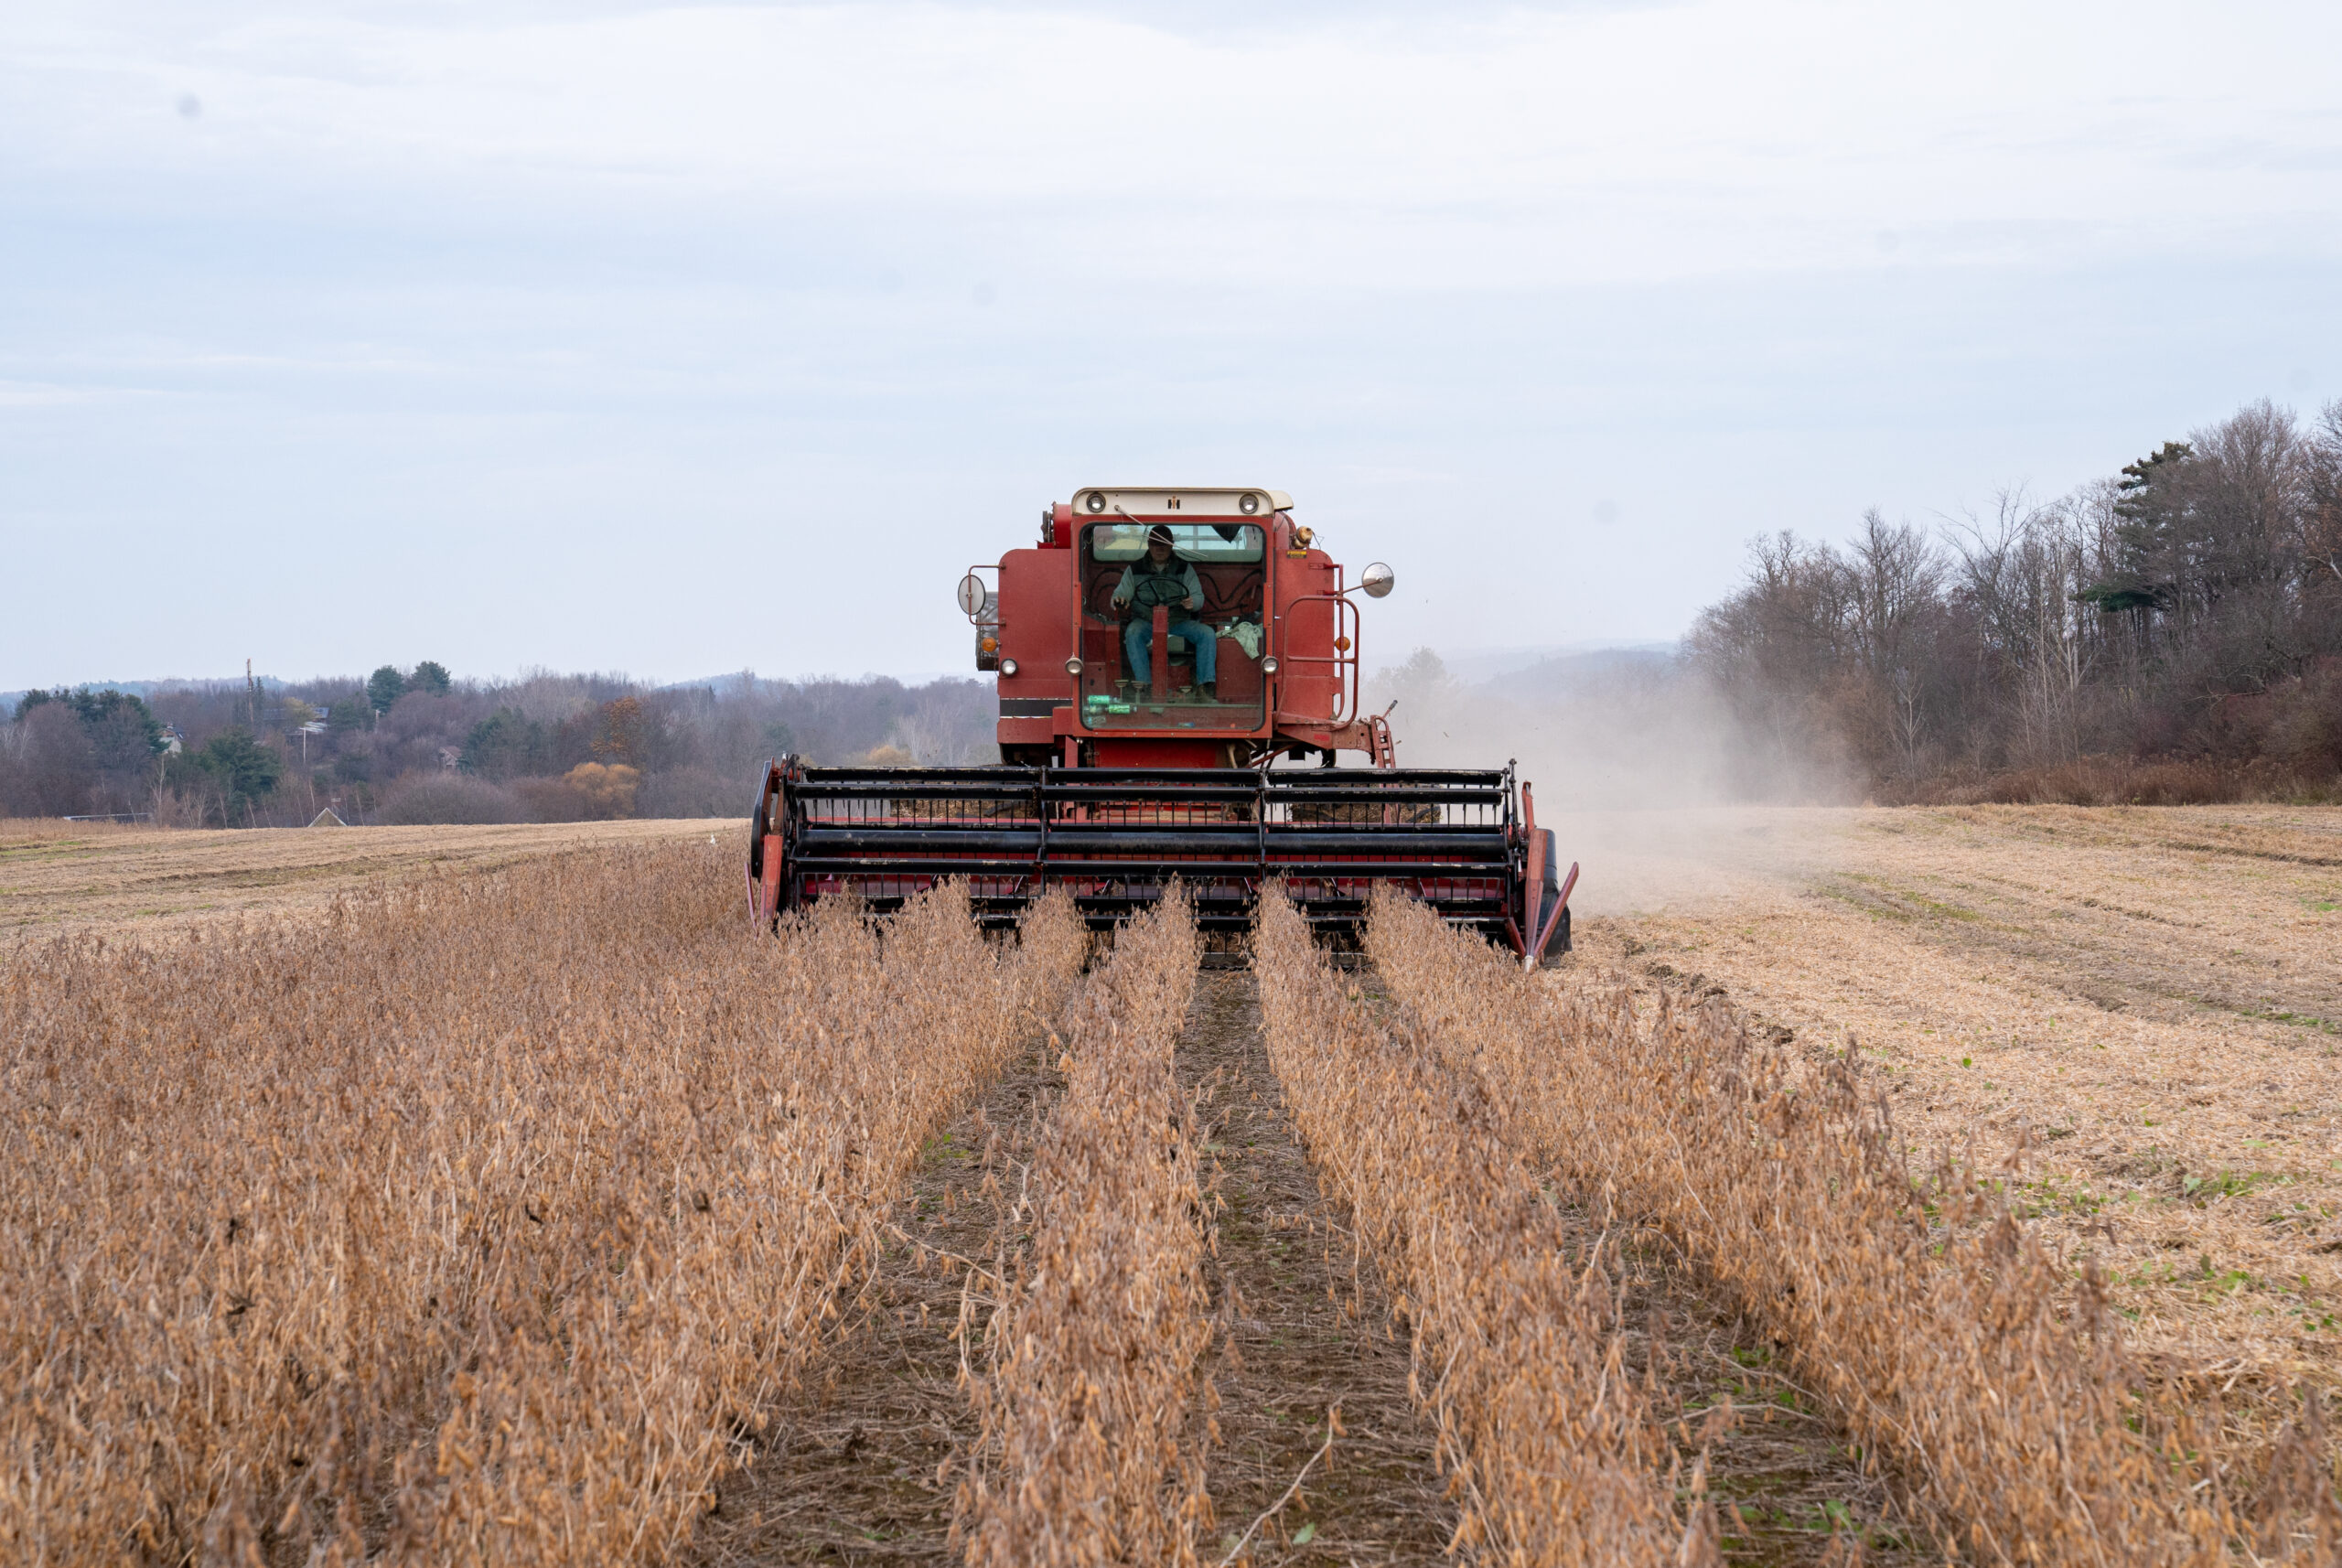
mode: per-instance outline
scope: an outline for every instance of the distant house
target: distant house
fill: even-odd
[[[345,827],[349,825],[329,808],[321,811],[307,826],[314,828],[320,827]]]
[[[182,755],[184,748],[184,735],[176,725],[166,724],[161,726],[162,750],[168,755]]]
[[[444,771],[453,772],[458,769],[461,755],[459,749],[449,747],[440,747],[437,753],[440,764]]]

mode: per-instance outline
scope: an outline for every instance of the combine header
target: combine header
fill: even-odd
[[[916,768],[814,768],[790,756],[768,765],[751,824],[748,888],[759,921],[851,890],[882,914],[942,877],[964,877],[981,918],[1004,926],[1047,887],[1065,886],[1094,926],[1109,926],[1150,905],[1175,876],[1188,886],[1206,930],[1247,930],[1263,885],[1277,878],[1321,931],[1354,931],[1374,883],[1389,882],[1526,956],[1566,950],[1575,865],[1560,874],[1550,832],[1534,826],[1532,792],[1511,770],[1400,769],[1386,716],[1359,713],[1359,607],[1353,596],[1384,596],[1394,582],[1388,566],[1369,565],[1355,584],[1292,518],[1290,498],[1274,490],[1094,489],[1044,513],[1039,543],[969,572],[959,602],[974,627],[977,669],[998,672],[1000,767]],[[1336,767],[1343,751],[1364,753],[1368,767]]]

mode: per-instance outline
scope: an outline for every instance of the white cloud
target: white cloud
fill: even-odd
[[[1875,235],[1895,231],[1896,263],[2301,245],[2332,246],[2342,132],[2327,69],[2342,45],[2342,10],[2313,5],[2236,9],[2220,30],[2179,5],[1982,4],[1865,5],[1774,0],[1592,12],[1501,11],[1460,23],[1343,20],[1268,36],[1191,37],[1116,16],[921,5],[660,8],[549,22],[526,10],[363,16],[253,10],[206,34],[158,44],[135,31],[7,50],[6,67],[48,111],[16,144],[24,162],[146,168],[212,179],[360,180],[469,200],[940,203],[1010,208],[1068,269],[1153,277],[1455,286],[1885,263]],[[165,124],[177,93],[202,100],[199,124]]]

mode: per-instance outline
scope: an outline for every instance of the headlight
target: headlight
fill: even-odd
[[[1247,492],[1240,497],[1237,503],[1240,512],[1248,516],[1256,515],[1260,508],[1260,499],[1257,494]]]
[[[1279,670],[1279,661],[1275,656],[1271,655],[1263,658],[1261,663],[1261,669],[1265,675],[1274,675]]]
[[[1107,505],[1107,499],[1103,491],[1091,491],[1085,499],[1086,509],[1092,514],[1098,514],[1105,511]]]
[[[1018,665],[1013,658],[1001,660],[999,672],[1003,677],[1015,677],[1018,671]]]
[[[1069,675],[1079,677],[1084,668],[1082,660],[1077,656],[1067,659],[1065,668]]]

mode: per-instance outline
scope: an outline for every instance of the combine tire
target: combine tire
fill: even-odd
[[[1561,894],[1554,834],[1551,829],[1540,829],[1539,832],[1543,842],[1543,878],[1538,914],[1539,929],[1542,929]],[[1571,911],[1564,908],[1540,957],[1541,961],[1557,957],[1571,950]],[[1527,940],[1534,940],[1532,932]]]

